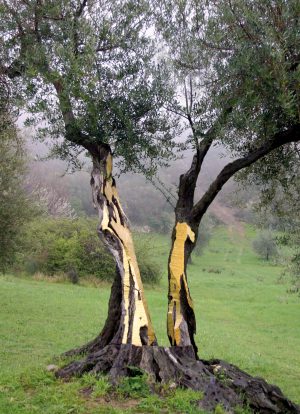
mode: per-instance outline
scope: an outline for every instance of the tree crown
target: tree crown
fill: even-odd
[[[144,169],[150,171],[155,169],[155,161],[164,160],[170,157],[175,146],[172,129],[175,125],[162,109],[164,101],[172,95],[172,89],[167,81],[167,75],[164,70],[154,65],[155,46],[154,41],[148,34],[149,14],[148,3],[144,1],[127,1],[123,0],[98,2],[94,1],[64,1],[58,0],[50,2],[38,0],[9,2],[1,0],[2,13],[1,30],[4,41],[1,48],[1,53],[4,64],[3,71],[15,80],[15,91],[23,102],[27,111],[35,116],[30,120],[39,126],[39,136],[56,138],[55,152],[62,157],[76,159],[76,155],[84,148],[90,151],[100,144],[109,144],[114,152],[122,161],[122,168],[126,170]]]

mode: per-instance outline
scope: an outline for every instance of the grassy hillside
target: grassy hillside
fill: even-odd
[[[204,358],[216,357],[224,359],[255,375],[263,376],[267,381],[275,383],[293,400],[300,403],[300,299],[286,294],[286,285],[277,282],[282,269],[256,257],[251,248],[251,241],[254,237],[254,230],[240,226],[236,228],[218,228],[204,255],[194,258],[188,274],[198,322],[197,342],[200,356]],[[53,381],[52,376],[43,372],[44,367],[50,362],[52,357],[70,348],[83,343],[95,336],[105,320],[110,286],[105,284],[101,288],[85,287],[67,284],[59,284],[17,278],[11,275],[0,276],[0,300],[1,306],[0,335],[0,412],[7,414],[29,414],[42,412],[51,414],[116,412],[157,412],[139,405],[127,406],[108,409],[108,403],[88,403],[79,395],[84,380],[76,380],[69,384],[63,384]],[[165,276],[161,285],[155,288],[147,287],[147,296],[152,317],[160,344],[167,344],[165,322],[167,285]],[[165,236],[144,235],[153,239],[153,254],[158,262],[166,269],[169,241]],[[164,412],[194,412],[180,406],[171,407],[168,402]],[[147,399],[140,404],[147,405]]]

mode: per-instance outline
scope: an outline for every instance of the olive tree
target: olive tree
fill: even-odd
[[[100,336],[79,351],[100,349],[110,343],[116,344],[151,345],[156,344],[156,338],[149,314],[140,275],[129,224],[120,202],[113,173],[113,158],[117,158],[120,171],[139,171],[151,175],[159,164],[172,156],[176,145],[173,140],[173,123],[162,108],[167,96],[172,93],[162,68],[154,65],[155,43],[147,33],[149,14],[148,2],[142,1],[74,1],[56,0],[51,2],[40,0],[25,1],[19,0],[1,0],[1,70],[11,81],[17,104],[29,114],[27,124],[36,126],[38,138],[52,141],[52,153],[68,161],[71,168],[76,168],[80,162],[80,154],[85,151],[92,160],[91,184],[94,204],[98,211],[100,222],[98,233],[116,260],[116,276],[112,289],[107,320]]]
[[[195,153],[189,169],[179,177],[178,198],[175,210],[176,219],[172,237],[172,245],[169,258],[169,290],[168,335],[172,345],[192,346],[197,353],[194,337],[196,326],[193,304],[187,281],[187,263],[196,243],[200,223],[207,210],[226,182],[238,172],[264,183],[275,178],[282,179],[292,178],[295,165],[299,165],[298,157],[300,134],[300,74],[299,67],[300,57],[299,2],[238,0],[232,1],[216,0],[209,3],[197,0],[171,1],[166,0],[158,5],[156,10],[157,26],[165,41],[173,62],[175,72],[183,85],[183,99],[179,99],[177,106],[169,104],[169,110],[181,115],[190,133],[186,142]],[[211,146],[222,145],[233,159],[222,169],[202,196],[194,200],[196,185],[206,156]]]
[[[20,102],[25,98],[27,111],[37,114],[35,119],[40,122],[40,135],[45,132],[57,141],[53,150],[76,164],[76,154],[83,150],[90,154],[93,164],[91,183],[94,202],[99,212],[100,224],[98,231],[117,261],[117,276],[114,282],[109,303],[109,314],[101,334],[95,340],[73,353],[87,352],[86,358],[71,363],[56,373],[63,378],[88,372],[109,372],[113,379],[120,375],[130,374],[133,366],[146,370],[154,379],[203,391],[202,407],[213,410],[219,402],[232,411],[237,405],[250,404],[257,410],[267,406],[277,412],[299,412],[298,408],[284,397],[278,388],[271,386],[261,379],[253,379],[237,368],[221,361],[197,361],[197,349],[194,338],[196,322],[187,280],[186,265],[197,239],[198,227],[205,212],[223,186],[234,174],[264,158],[266,170],[292,149],[292,144],[300,140],[298,83],[299,35],[297,29],[296,2],[282,3],[279,15],[271,19],[268,2],[246,1],[233,3],[222,1],[207,2],[186,0],[168,2],[126,1],[87,1],[1,0],[1,23],[3,43],[1,47],[1,70],[13,80]],[[119,157],[120,169],[152,173],[159,162],[172,154],[175,146],[170,121],[173,113],[182,115],[191,133],[185,145],[189,144],[195,153],[191,166],[180,178],[169,262],[169,284],[168,333],[172,347],[158,347],[145,300],[128,221],[122,209],[112,172],[113,155]],[[179,78],[189,79],[184,88],[185,104],[173,102],[169,95],[168,77],[151,67],[155,52],[152,46],[154,25],[149,27],[149,15],[156,15],[157,23],[167,42],[165,51],[169,51]],[[211,146],[218,142],[226,146],[237,158],[222,169],[203,196],[195,202],[194,193],[203,161]],[[164,106],[170,110],[167,116],[163,110]],[[222,381],[224,371],[229,380]]]

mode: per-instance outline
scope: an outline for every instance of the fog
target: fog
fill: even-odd
[[[169,168],[160,168],[157,175],[158,179],[154,177],[152,183],[140,174],[126,173],[117,178],[117,185],[123,206],[126,213],[134,226],[140,227],[144,226],[159,227],[162,220],[172,223],[174,207],[176,200],[177,188],[180,175],[189,168],[193,154],[191,150],[182,154],[181,158],[171,162]],[[44,143],[37,142],[31,138],[30,130],[22,130],[26,138],[28,153],[28,173],[27,186],[29,190],[37,186],[50,189],[56,193],[58,197],[68,201],[77,216],[94,216],[96,212],[93,207],[89,182],[90,178],[90,160],[85,157],[83,169],[72,173],[68,172],[67,162],[57,159],[45,160],[50,148]],[[212,147],[205,158],[197,184],[195,201],[197,201],[220,171],[230,160],[224,148],[220,147]],[[231,179],[224,187],[208,211],[222,221],[230,219],[235,213],[231,196],[237,191],[237,184]],[[115,173],[118,177],[118,171],[115,167]]]

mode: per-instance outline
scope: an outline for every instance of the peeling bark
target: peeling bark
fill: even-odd
[[[100,222],[98,230],[99,236],[115,258],[117,270],[110,297],[107,320],[102,331],[95,339],[79,348],[67,352],[66,355],[73,355],[98,351],[109,344],[132,344],[137,346],[146,345],[153,345],[157,343],[154,331],[148,310],[136,257],[131,233],[128,220],[122,208],[117,191],[115,181],[112,175],[112,155],[109,146],[101,146],[97,155],[93,154],[93,169],[91,175],[91,184],[94,204],[98,211]]]
[[[171,345],[184,346],[188,346],[193,345],[196,354],[197,350],[193,337],[196,331],[196,325],[193,302],[188,287],[186,271],[187,259],[185,253],[187,249],[187,244],[194,244],[195,240],[195,234],[189,225],[184,222],[177,222],[175,226],[172,239],[173,243],[169,259],[169,283],[168,304],[167,327],[168,335]]]
[[[198,351],[194,338],[196,331],[196,322],[193,303],[188,286],[187,271],[187,264],[196,242],[197,238],[199,224],[191,221],[189,217],[191,211],[194,203],[194,196],[197,180],[203,159],[210,145],[204,145],[203,149],[198,149],[194,156],[189,170],[184,174],[180,176],[178,199],[175,210],[175,224],[172,235],[172,244],[169,256],[168,267],[168,279],[169,283],[168,296],[167,330],[171,346],[192,346],[196,356]]]
[[[93,155],[94,165],[91,182],[95,204],[98,209],[100,219],[99,234],[116,259],[117,267],[117,275],[112,290],[107,321],[101,335],[80,350],[88,354],[82,360],[72,362],[57,372],[57,377],[66,378],[90,372],[94,374],[107,373],[114,384],[120,377],[133,375],[132,367],[138,368],[148,373],[155,381],[165,383],[172,382],[179,386],[186,387],[201,391],[204,397],[199,402],[199,407],[213,411],[218,404],[223,405],[227,412],[233,413],[237,405],[245,407],[249,406],[256,412],[265,414],[278,413],[289,413],[300,414],[300,409],[283,395],[279,388],[268,384],[262,379],[252,377],[234,366],[220,360],[206,361],[197,359],[197,348],[194,341],[196,326],[193,304],[188,287],[187,272],[187,263],[196,242],[200,221],[207,208],[207,203],[203,207],[197,202],[197,215],[194,214],[194,192],[201,165],[201,151],[195,155],[190,169],[180,177],[179,199],[175,210],[176,221],[172,237],[172,246],[169,259],[169,286],[168,335],[173,346],[166,348],[156,346],[156,341],[145,301],[127,219],[121,207],[112,173],[112,160],[110,150],[104,147],[100,157]],[[221,184],[210,188],[208,192],[212,200],[223,185],[223,178]],[[207,193],[202,199],[208,198]],[[226,180],[229,175],[226,170]]]
[[[99,160],[94,158],[91,182],[94,203],[99,212],[100,224],[98,231],[100,236],[116,260],[119,275],[121,279],[122,298],[121,301],[121,311],[119,317],[119,329],[111,340],[112,343],[132,344],[137,346],[146,345],[152,345],[156,343],[156,338],[148,310],[134,248],[131,232],[129,226],[128,220],[122,208],[117,191],[115,181],[112,175],[112,156],[110,150],[107,150],[104,157]]]

